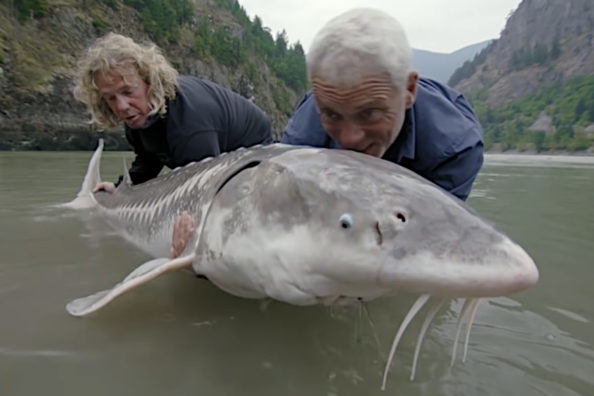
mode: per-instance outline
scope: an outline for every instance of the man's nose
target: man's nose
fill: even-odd
[[[362,149],[360,146],[365,137],[365,133],[362,127],[358,123],[348,120],[344,122],[340,131],[338,142],[342,148],[349,149]]]
[[[129,106],[128,100],[125,96],[121,95],[117,95],[115,101],[116,109],[121,112],[122,111],[126,111]]]

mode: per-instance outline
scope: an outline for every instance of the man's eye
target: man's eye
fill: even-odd
[[[323,119],[330,121],[338,121],[340,118],[339,114],[336,113],[330,110],[323,109],[325,110],[321,110],[321,115]]]
[[[361,121],[372,122],[377,121],[381,119],[383,115],[383,111],[381,109],[375,108],[370,108],[372,109],[367,109],[363,110],[359,113],[359,117]]]

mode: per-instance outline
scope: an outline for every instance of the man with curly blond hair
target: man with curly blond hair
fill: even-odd
[[[157,176],[164,165],[173,168],[239,148],[272,142],[269,118],[255,104],[226,88],[194,76],[179,75],[154,44],[140,45],[128,37],[110,32],[90,46],[78,64],[78,73],[74,94],[76,98],[85,104],[91,115],[91,122],[104,129],[124,123],[126,137],[134,150],[136,157],[129,171],[133,184],[139,184]],[[95,187],[95,191],[104,190],[112,193],[122,178],[117,183],[101,182]]]

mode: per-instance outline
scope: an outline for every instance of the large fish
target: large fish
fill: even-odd
[[[533,261],[523,249],[480,217],[463,202],[412,172],[398,165],[356,152],[282,145],[278,144],[242,149],[179,168],[140,185],[131,186],[128,178],[112,193],[92,193],[93,186],[100,181],[99,166],[103,145],[102,140],[92,158],[80,192],[67,206],[73,208],[96,208],[127,240],[156,258],[139,267],[113,288],[69,303],[66,308],[71,315],[80,316],[96,311],[117,297],[169,271],[190,268],[228,293],[247,298],[270,298],[297,305],[361,303],[405,291],[421,295],[404,319],[393,342],[384,373],[383,390],[395,350],[406,327],[428,300],[433,300],[421,329],[412,366],[412,380],[424,334],[443,301],[452,298],[466,298],[459,318],[455,346],[465,317],[468,335],[479,298],[505,295],[526,289],[538,281],[538,271]],[[183,210],[193,215],[196,231],[181,256],[171,260],[169,256],[174,220]]]

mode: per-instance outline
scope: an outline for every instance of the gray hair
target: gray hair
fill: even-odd
[[[411,50],[405,33],[400,23],[396,19],[384,12],[375,9],[365,8],[356,8],[343,13],[328,21],[316,35],[306,56],[308,72],[310,81],[315,77],[321,79],[330,84],[340,86],[348,86],[356,84],[361,78],[370,73],[387,75],[396,88],[405,85],[411,69]]]
[[[91,114],[91,123],[96,124],[101,128],[107,128],[115,126],[121,122],[103,99],[94,80],[96,72],[100,71],[104,73],[115,72],[125,78],[126,73],[137,72],[139,76],[149,86],[148,93],[148,100],[151,110],[149,114],[159,114],[164,117],[166,113],[166,100],[176,97],[178,72],[174,69],[162,54],[159,48],[155,44],[139,45],[128,37],[113,33],[109,33],[103,37],[98,39],[95,44],[88,48],[85,54],[78,63],[78,73],[74,90],[74,97],[84,103]]]

